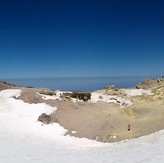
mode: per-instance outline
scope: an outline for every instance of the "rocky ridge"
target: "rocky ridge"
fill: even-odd
[[[137,89],[151,90],[152,94],[144,94],[133,96],[128,95],[125,91],[125,89],[118,89],[113,86],[108,86],[103,89],[96,92],[106,95],[128,99],[129,99],[134,103],[121,109],[119,103],[109,103],[101,101],[94,103],[90,103],[91,93],[87,92],[71,92],[61,93],[60,98],[53,99],[57,94],[57,92],[54,92],[46,88],[28,88],[18,87],[14,85],[3,82],[0,82],[0,90],[9,89],[13,89],[17,88],[22,89],[21,96],[17,98],[29,103],[45,103],[53,107],[57,107],[56,112],[49,115],[43,114],[38,117],[38,121],[41,121],[43,125],[51,123],[58,123],[66,129],[68,130],[68,134],[74,136],[79,137],[83,137],[104,142],[113,142],[136,137],[152,133],[161,129],[164,129],[164,122],[163,118],[164,112],[164,78],[158,79],[148,79],[143,82],[136,85]],[[127,126],[130,122],[132,129],[129,131],[127,130]],[[47,97],[53,97],[47,99],[43,98],[43,94]],[[72,99],[76,99],[76,101],[72,101]]]
[[[153,78],[147,79],[142,83],[137,84],[136,87],[138,89],[152,89],[150,90],[157,89],[159,87],[163,87],[164,85],[164,77],[162,77],[157,79]]]
[[[0,81],[0,91],[7,89],[11,89],[16,87],[16,85],[11,84],[4,81]]]

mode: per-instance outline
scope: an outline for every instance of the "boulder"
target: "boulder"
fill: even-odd
[[[42,114],[38,117],[38,121],[39,121],[45,124],[49,124],[54,122],[54,121],[51,116],[44,113]]]

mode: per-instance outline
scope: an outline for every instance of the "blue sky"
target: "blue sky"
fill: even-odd
[[[0,78],[15,78],[38,77],[52,77],[105,76],[158,75],[164,75],[164,20],[164,0],[37,0],[0,0]]]

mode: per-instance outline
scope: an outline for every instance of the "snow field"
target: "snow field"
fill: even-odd
[[[39,122],[37,122],[37,116],[44,112],[48,114],[57,109],[58,108],[53,108],[45,104],[28,104],[14,98],[20,94],[21,90],[6,90],[0,92],[0,163],[54,163],[58,162],[63,163],[118,163],[122,162],[131,163],[164,163],[164,130],[145,136],[136,139],[126,140],[119,142],[111,144],[105,144],[85,139],[81,139],[68,136],[62,136],[67,131],[58,124],[48,125],[43,125]]]

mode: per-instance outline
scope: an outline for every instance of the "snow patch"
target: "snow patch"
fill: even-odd
[[[76,134],[78,132],[74,131],[71,131],[72,134]]]
[[[52,95],[48,95],[37,93],[37,94],[43,98],[41,99],[48,100],[58,100],[56,99],[61,100],[61,98],[60,98],[63,93],[62,91],[56,90],[55,93],[57,95],[50,96]]]
[[[153,92],[152,94],[151,90],[137,89],[121,89],[125,92],[124,93],[130,96],[139,96],[144,94],[149,95],[153,95]]]
[[[4,90],[0,92],[0,98],[6,98],[19,97],[21,93],[21,90],[19,89],[6,89],[8,90]]]
[[[99,101],[108,102],[108,103],[111,102],[118,104],[122,107],[125,105],[128,106],[133,104],[131,100],[130,99],[126,99],[121,97],[115,96],[105,95],[101,93],[96,92],[92,92],[91,95],[91,102],[94,103],[95,103]]]
[[[150,163],[154,162],[163,163],[164,161],[164,157],[163,153],[164,147],[164,130],[159,131],[155,133],[138,138],[129,140],[123,140],[123,141],[110,144],[104,144],[89,140],[76,138],[68,136],[62,136],[65,131],[60,125],[56,123],[49,125],[42,125],[42,123],[36,122],[31,121],[30,118],[37,120],[33,117],[33,113],[24,114],[25,109],[28,110],[32,107],[32,111],[35,115],[42,109],[46,112],[50,113],[52,108],[46,105],[36,104],[31,104],[27,105],[23,101],[14,99],[14,97],[20,94],[20,90],[7,90],[0,92],[0,108],[6,106],[7,112],[0,111],[0,142],[1,146],[0,151],[0,163],[9,163],[13,162],[20,163],[24,162],[25,163],[29,162],[32,163],[52,163],[56,162],[69,163],[75,162],[82,163],[92,163],[90,162],[99,163],[106,163],[111,162],[118,163],[122,162],[131,163],[140,163],[138,162],[146,163]],[[23,116],[18,116],[21,114],[13,114],[17,109],[24,112]],[[35,111],[33,110],[39,108],[39,111]],[[59,135],[59,130],[61,131]],[[115,138],[115,135],[112,137]]]

